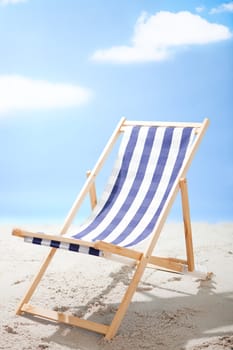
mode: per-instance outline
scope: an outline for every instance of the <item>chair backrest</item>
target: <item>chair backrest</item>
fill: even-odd
[[[178,178],[179,174],[195,135],[195,128],[191,127],[183,127],[127,126],[123,136],[117,159],[103,195],[91,216],[84,225],[80,226],[79,230],[73,237],[90,241],[94,241],[101,240],[121,246],[128,247],[138,244],[152,233],[163,208],[168,198],[170,192]]]

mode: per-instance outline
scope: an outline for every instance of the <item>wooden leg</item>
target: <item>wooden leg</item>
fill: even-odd
[[[31,298],[40,281],[44,274],[55,253],[58,250],[54,248],[52,248],[47,256],[43,262],[38,273],[37,274],[34,278],[30,286],[25,295],[22,299],[16,311],[17,316],[23,312],[22,308],[24,304],[28,303],[28,302]]]
[[[143,258],[138,265],[133,277],[133,278],[124,296],[112,322],[105,336],[106,339],[108,340],[112,339],[115,335],[118,329],[130,303],[139,283],[148,262],[148,258]]]
[[[192,233],[190,217],[190,213],[188,195],[187,180],[183,178],[183,179],[180,180],[180,188],[181,192],[182,208],[183,214],[184,228],[185,234],[186,252],[187,256],[188,268],[189,272],[194,270],[194,256],[193,252]]]

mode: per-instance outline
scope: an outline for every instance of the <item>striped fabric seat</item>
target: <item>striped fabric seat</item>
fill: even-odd
[[[118,155],[110,177],[101,199],[90,217],[85,224],[81,225],[75,234],[67,234],[63,236],[90,242],[103,241],[124,247],[131,247],[138,244],[150,236],[154,229],[157,221],[172,188],[177,178],[194,136],[194,128],[190,127],[158,127],[135,126],[128,127],[124,133]],[[75,252],[80,252],[97,256],[102,256],[102,251],[91,247],[86,247],[79,244],[61,242],[58,240],[48,240],[47,238],[25,237],[25,242],[65,249]]]
[[[152,233],[158,218],[168,197],[170,191],[178,175],[193,138],[194,133],[193,128],[189,127],[184,128],[164,127],[144,127],[135,126],[133,127],[128,127],[124,134],[118,156],[111,175],[102,197],[89,220],[83,225],[79,229],[75,234],[69,236],[74,238],[92,242],[100,240],[120,246],[129,247],[136,245],[146,238]]]

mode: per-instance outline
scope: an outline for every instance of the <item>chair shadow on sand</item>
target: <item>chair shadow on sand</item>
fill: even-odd
[[[228,341],[230,347],[222,347],[228,349],[233,349],[233,333],[221,331],[222,327],[232,326],[233,316],[229,318],[229,310],[233,310],[233,292],[216,293],[216,284],[214,277],[204,280],[198,279],[189,282],[196,284],[196,293],[190,294],[179,290],[179,280],[186,278],[176,274],[172,275],[165,272],[165,277],[162,284],[154,284],[147,281],[143,278],[136,294],[140,293],[147,301],[133,301],[117,334],[111,341],[106,341],[101,335],[82,329],[62,324],[56,324],[56,330],[51,336],[42,338],[43,342],[49,346],[50,342],[72,349],[86,350],[90,349],[127,350],[133,349],[180,350],[184,349],[188,342],[193,339],[200,339],[202,343],[213,337],[218,337],[225,345]],[[121,283],[128,287],[133,269],[123,265],[118,271],[110,274],[111,282],[96,296],[80,307],[61,306],[56,307],[56,311],[66,311],[93,321],[109,323],[119,303],[104,303],[104,299]],[[175,293],[167,298],[162,298],[156,295],[156,290],[163,289],[165,293]],[[37,322],[47,324],[50,322],[36,318]],[[189,348],[195,350],[203,348],[194,346]],[[171,285],[172,281],[176,282],[174,289]],[[34,319],[33,316],[25,315],[26,318]]]

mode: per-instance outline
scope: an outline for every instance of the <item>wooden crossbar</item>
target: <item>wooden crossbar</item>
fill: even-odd
[[[168,122],[160,121],[156,122],[150,121],[133,121],[125,120],[123,126],[151,126],[174,127],[185,127],[200,128],[202,125],[202,123],[198,123],[180,122]]]
[[[131,259],[140,260],[142,253],[138,251],[131,249],[118,246],[105,242],[102,241],[90,242],[77,239],[65,237],[64,236],[47,234],[43,233],[36,233],[19,229],[17,228],[12,231],[12,235],[17,236],[23,238],[28,237],[33,238],[37,238],[49,240],[53,240],[58,242],[62,242],[66,243],[95,248],[95,249],[126,257]]]
[[[176,272],[182,273],[184,270],[184,265],[187,265],[187,261],[185,260],[181,260],[172,258],[168,258],[152,256],[149,259],[148,263],[151,264]]]
[[[37,232],[37,233],[32,232],[23,230],[17,228],[12,231],[12,235],[17,236],[22,238],[27,237],[44,239],[48,240],[52,240],[65,243],[74,244],[82,246],[91,247],[95,248],[95,243],[67,237],[62,236],[58,235],[47,234]]]
[[[28,304],[24,304],[22,308],[22,312],[24,312],[47,319],[52,321],[59,322],[71,325],[77,326],[81,328],[87,329],[101,334],[105,334],[108,332],[109,326],[99,323],[94,322],[89,320],[79,318],[75,316],[73,316],[67,313],[59,312],[53,310],[49,310]]]
[[[18,229],[14,229],[12,233],[15,236],[22,237],[39,238],[49,240],[53,240],[59,242],[77,244],[81,246],[92,247],[96,249],[116,255],[122,256],[127,258],[137,260],[135,261],[140,261],[143,255],[143,253],[135,250],[118,246],[105,242],[101,241],[93,242],[89,242],[76,239],[68,238],[62,236],[46,234],[42,233],[35,233]],[[179,259],[150,256],[149,263],[164,268],[172,270],[179,272],[183,272],[183,268],[181,264],[186,264],[187,266],[187,261]]]

